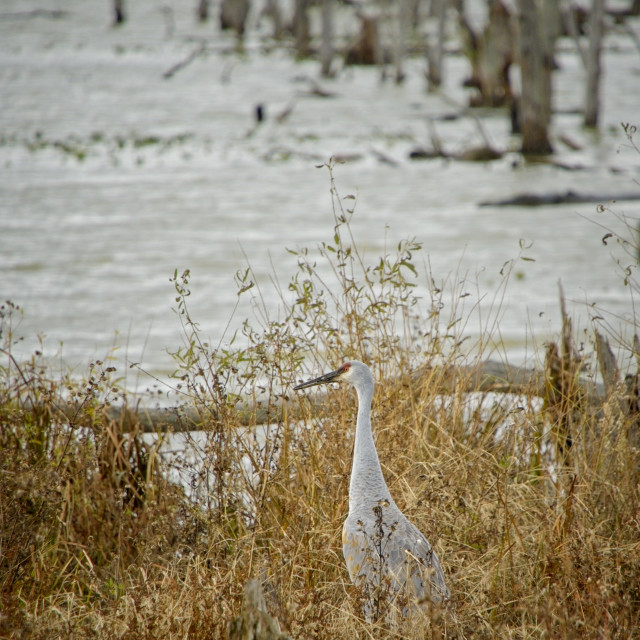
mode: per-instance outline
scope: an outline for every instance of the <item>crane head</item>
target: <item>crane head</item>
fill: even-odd
[[[361,362],[357,361],[346,361],[341,367],[335,370],[316,378],[300,384],[294,387],[294,391],[314,386],[333,383],[334,382],[349,382],[355,385],[358,378],[367,377],[373,383],[371,374],[367,366]]]

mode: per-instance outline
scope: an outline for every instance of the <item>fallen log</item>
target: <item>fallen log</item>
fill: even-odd
[[[68,16],[69,12],[62,10],[35,9],[26,11],[6,12],[0,13],[0,20],[26,19],[39,18],[60,19]]]
[[[478,205],[482,207],[491,206],[523,206],[532,207],[545,206],[559,204],[577,204],[640,200],[640,193],[616,194],[592,194],[578,193],[572,190],[568,190],[563,193],[538,194],[530,193],[522,193],[505,199],[497,200],[481,201]]]
[[[118,422],[121,430],[127,432],[138,430],[145,432],[179,432],[208,429],[217,421],[230,418],[240,425],[247,426],[280,422],[288,415],[293,415],[300,399],[283,396],[274,401],[262,400],[238,404],[234,407],[225,409],[226,415],[222,415],[212,406],[199,408],[188,406],[166,408],[122,407],[112,406],[105,410],[104,415],[108,420]],[[520,394],[544,398],[548,388],[547,372],[516,366],[497,361],[488,360],[478,364],[456,367],[426,367],[414,372],[410,384],[428,384],[430,380],[436,380],[442,394],[457,392],[487,392]],[[593,406],[600,406],[607,396],[604,385],[587,380],[581,380],[580,384],[585,397]],[[303,400],[319,406],[324,402],[324,394],[320,393]],[[72,415],[74,410],[71,405],[62,409],[66,415]]]

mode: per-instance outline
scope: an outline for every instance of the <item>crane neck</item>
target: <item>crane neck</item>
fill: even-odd
[[[350,513],[357,504],[359,508],[364,508],[367,515],[380,500],[392,500],[382,472],[372,432],[371,421],[371,406],[373,395],[373,384],[355,388],[358,395],[358,411],[354,447],[354,453],[349,492]]]

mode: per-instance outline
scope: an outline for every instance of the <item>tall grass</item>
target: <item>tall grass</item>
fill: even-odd
[[[605,396],[591,393],[596,381],[572,355],[569,325],[560,346],[547,354],[546,392],[531,388],[516,396],[466,393],[465,377],[471,376],[500,337],[494,331],[505,279],[496,295],[496,307],[476,345],[465,343],[464,290],[419,274],[419,244],[410,238],[370,263],[360,250],[349,226],[356,200],[340,197],[329,166],[335,226],[329,240],[313,251],[297,250],[298,272],[281,292],[282,304],[276,320],[262,300],[250,268],[237,275],[239,294],[254,296],[256,314],[234,338],[214,346],[203,338],[189,310],[189,272],[174,275],[178,316],[183,324],[185,344],[175,352],[175,382],[188,400],[178,411],[205,435],[185,436],[184,486],[170,482],[172,459],[161,453],[164,436],[145,438],[133,412],[111,413],[107,409],[127,396],[113,381],[113,369],[94,361],[84,382],[48,377],[36,353],[30,362],[16,362],[12,356],[14,306],[5,304],[0,315],[3,360],[0,370],[0,581],[2,597],[0,635],[12,637],[222,638],[241,611],[245,584],[252,578],[261,582],[269,612],[290,637],[625,638],[636,636],[640,627],[640,546],[638,408],[623,381],[608,386]],[[414,620],[399,628],[365,623],[358,592],[349,582],[341,552],[341,526],[345,518],[356,398],[343,389],[312,397],[291,395],[293,383],[347,357],[372,363],[378,383],[374,400],[374,429],[385,476],[398,505],[429,538],[442,560],[453,598],[440,618]],[[259,415],[271,418],[269,428],[257,426]],[[201,461],[188,468],[190,454]]]

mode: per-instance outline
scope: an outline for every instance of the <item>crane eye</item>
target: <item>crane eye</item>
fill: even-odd
[[[349,363],[344,363],[341,368],[341,372],[345,373],[351,368],[351,364]]]

